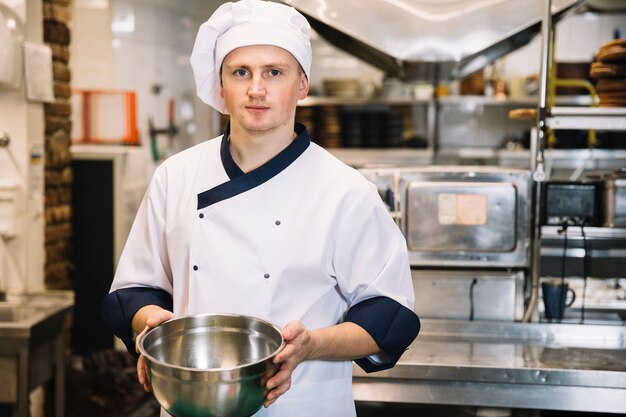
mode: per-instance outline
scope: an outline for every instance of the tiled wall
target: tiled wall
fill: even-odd
[[[43,166],[40,160],[37,164],[32,162],[33,153],[42,153],[44,141],[43,107],[41,103],[26,100],[24,78],[17,89],[0,90],[0,130],[7,132],[11,137],[11,142],[7,148],[0,148],[0,182],[9,182],[18,183],[20,192],[16,223],[16,237],[3,240],[0,244],[0,285],[10,293],[41,290],[43,286],[43,214],[42,210],[43,194]],[[24,40],[33,43],[42,44],[43,36],[42,15],[42,2],[37,0],[0,0],[4,4],[12,9],[22,21]]]
[[[74,89],[114,89],[131,90],[137,93],[138,126],[141,140],[146,145],[149,141],[148,118],[152,118],[157,128],[167,127],[168,101],[173,98],[176,104],[175,120],[180,130],[179,135],[170,142],[164,135],[158,138],[162,158],[214,135],[214,113],[196,97],[192,73],[189,64],[189,59],[198,26],[216,9],[220,2],[196,0],[171,1],[165,0],[75,0],[75,36],[72,45],[72,64],[75,75],[73,85]]]

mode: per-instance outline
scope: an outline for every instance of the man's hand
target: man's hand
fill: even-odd
[[[266,399],[263,406],[267,407],[273,403],[283,394],[288,391],[291,386],[291,377],[294,370],[298,364],[307,359],[312,355],[315,349],[315,345],[310,331],[306,329],[302,323],[298,321],[294,321],[287,324],[282,331],[282,335],[286,343],[285,347],[275,357],[273,361],[281,364],[278,373],[268,380],[266,386]]]
[[[264,406],[268,407],[282,395],[290,389],[292,373],[299,364],[306,360],[322,359],[329,360],[350,360],[381,353],[380,349],[372,337],[362,328],[355,323],[347,322],[319,329],[309,330],[300,321],[294,321],[287,324],[283,329],[282,334],[286,344],[283,350],[276,355],[273,362],[281,364],[279,371],[266,382],[266,397]]]
[[[145,322],[141,335],[162,323],[173,318],[173,313],[159,307],[153,306],[146,306],[139,310],[133,319],[133,328],[137,328],[143,322]],[[151,389],[147,373],[147,369],[145,363],[144,357],[140,354],[137,363],[137,373],[139,382],[143,385],[145,391],[150,393]],[[136,352],[140,353],[137,343],[135,344]],[[136,339],[139,340],[139,335]]]

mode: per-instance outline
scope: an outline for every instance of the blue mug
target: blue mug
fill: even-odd
[[[574,302],[576,298],[575,292],[569,287],[567,283],[563,283],[559,280],[553,280],[549,281],[545,281],[541,283],[545,311],[543,312],[546,319],[562,319],[566,308],[571,306]],[[568,302],[567,298],[568,294],[571,294],[571,298]]]

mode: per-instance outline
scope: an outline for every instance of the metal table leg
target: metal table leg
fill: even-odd
[[[62,332],[57,339],[56,342],[55,356],[56,356],[54,387],[55,395],[55,417],[64,417],[64,396],[65,389],[64,385],[65,377],[64,350],[64,338]]]
[[[23,347],[19,349],[18,358],[18,376],[17,409],[17,413],[13,413],[18,417],[29,417],[29,372],[28,368],[29,356],[29,351],[28,347]]]

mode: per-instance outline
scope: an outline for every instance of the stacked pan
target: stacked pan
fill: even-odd
[[[601,107],[626,107],[626,39],[621,39],[608,42],[602,45],[597,54],[596,60],[591,66],[590,74],[592,78],[597,79],[597,90]]]
[[[340,111],[341,131],[341,141],[343,147],[352,148],[396,148],[401,147],[403,143],[404,119],[403,113],[391,107],[383,105],[379,106],[368,105],[370,106],[348,106],[342,107]]]

